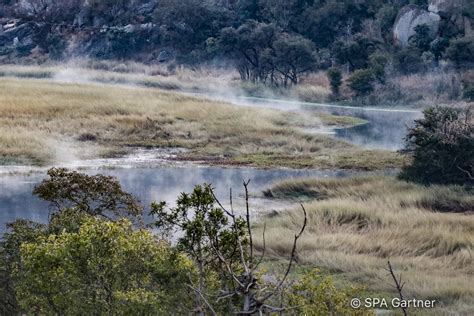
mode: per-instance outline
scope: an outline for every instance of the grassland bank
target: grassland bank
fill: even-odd
[[[321,135],[306,134],[300,128],[315,128],[327,123],[344,124],[354,124],[354,119],[327,116],[309,115],[265,109],[242,108],[223,103],[145,88],[103,85],[67,84],[41,80],[2,78],[0,82],[0,88],[3,92],[0,96],[0,158],[5,162],[44,164],[53,164],[65,159],[99,157],[125,151],[131,147],[181,147],[189,149],[182,159],[235,163],[264,167],[301,167],[374,169],[400,166],[403,160],[398,154],[384,151],[363,150],[339,140]]]
[[[434,299],[439,303],[435,306],[440,313],[450,311],[468,315],[474,312],[473,270],[474,226],[474,188],[455,186],[436,186],[426,187],[386,177],[357,177],[345,179],[308,179],[283,181],[264,192],[267,197],[304,201],[309,217],[308,229],[301,241],[299,251],[300,262],[305,266],[317,266],[340,278],[367,285],[369,292],[394,298],[393,288],[387,278],[386,263],[388,258],[402,272],[407,296],[419,299]],[[290,210],[262,219],[266,224],[266,250],[276,259],[287,257],[291,242],[277,236],[288,236],[297,228],[302,216],[300,210]],[[256,231],[255,236],[262,235]]]

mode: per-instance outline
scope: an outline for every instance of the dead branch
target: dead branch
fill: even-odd
[[[457,166],[457,168],[468,176],[470,180],[474,180],[474,176],[467,170],[464,169],[459,166]]]
[[[266,227],[266,223],[264,223],[262,235],[263,248],[259,259],[258,261],[253,268],[252,271],[255,271],[260,265],[264,258],[266,249],[266,241],[265,237]]]
[[[217,314],[212,306],[200,290],[188,284],[187,286],[198,294],[202,299],[211,312],[211,314],[217,316]]]
[[[398,279],[396,277],[391,265],[390,261],[388,261],[388,269],[387,269],[392,277],[395,284],[395,287],[399,295],[400,300],[403,301],[404,299],[402,291],[405,284],[405,282],[402,282],[402,280],[401,273]],[[408,315],[407,310],[407,308],[402,305],[400,307],[404,315],[406,316]]]
[[[250,221],[249,201],[249,199],[248,186],[250,182],[250,178],[247,182],[243,180],[243,183],[245,191],[246,213],[246,218],[247,226],[249,237],[249,247],[250,253],[249,262],[251,266],[253,262],[253,242],[251,226]]]
[[[302,227],[299,233],[294,236],[294,240],[290,259],[285,273],[283,277],[273,292],[269,293],[264,299],[263,301],[265,301],[275,294],[283,285],[287,278],[294,262],[296,257],[297,245],[298,239],[300,238],[304,231],[306,227],[307,223],[307,213],[302,203],[301,205],[304,215],[304,219]]]

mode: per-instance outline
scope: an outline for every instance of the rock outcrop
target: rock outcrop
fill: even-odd
[[[434,39],[436,36],[447,37],[454,37],[452,36],[471,34],[472,30],[469,18],[463,16],[463,9],[466,5],[466,1],[473,1],[471,0],[428,0],[428,11],[415,5],[409,5],[404,7],[400,10],[395,22],[393,30],[393,37],[396,44],[403,46],[407,45],[411,36],[415,34],[415,29],[417,25],[426,24],[430,30],[429,36]]]
[[[462,9],[465,1],[463,0],[429,0],[428,5],[428,11],[435,13],[443,17],[448,17],[462,12]]]
[[[408,5],[401,9],[396,19],[393,31],[394,39],[396,43],[402,46],[406,46],[408,43],[411,36],[415,34],[415,30],[416,26],[420,25],[425,24],[429,27],[429,35],[434,39],[438,32],[440,24],[441,18],[438,14],[424,10],[415,5]]]

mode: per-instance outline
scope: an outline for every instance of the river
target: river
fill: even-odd
[[[236,168],[206,167],[195,165],[171,165],[163,161],[160,155],[152,151],[141,151],[131,156],[117,159],[99,159],[91,161],[77,162],[67,167],[73,167],[89,174],[101,173],[118,177],[125,190],[137,196],[147,208],[152,201],[166,201],[172,205],[180,192],[190,192],[195,184],[208,183],[213,185],[219,198],[227,201],[229,189],[233,188],[237,206],[242,197],[242,180],[251,178],[251,190],[254,200],[253,210],[257,212],[263,210],[268,211],[283,207],[261,197],[261,191],[279,180],[303,177],[343,177],[352,175],[357,172],[337,170],[330,171],[278,169],[265,170],[250,168]],[[359,117],[369,121],[369,123],[346,129],[327,129],[322,132],[368,148],[378,148],[396,150],[402,146],[407,124],[413,123],[413,119],[421,116],[420,112],[408,110],[377,109],[335,106],[322,104],[242,97],[232,98],[213,97],[241,106],[271,107],[282,110],[303,111],[322,111],[337,115],[350,115]],[[31,194],[33,187],[44,178],[47,169],[18,167],[0,167],[0,233],[5,230],[6,224],[20,218],[41,222],[47,222],[49,205]]]

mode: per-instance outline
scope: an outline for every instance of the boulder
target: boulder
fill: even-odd
[[[415,30],[416,26],[420,25],[425,24],[429,27],[430,32],[429,33],[430,37],[434,39],[438,32],[441,18],[438,14],[422,9],[415,5],[409,5],[404,7],[400,10],[395,22],[393,30],[393,34],[394,38],[396,44],[403,46],[407,45],[411,36],[415,34]]]
[[[31,23],[25,23],[20,25],[11,27],[7,29],[0,33],[0,46],[14,46],[16,42],[16,44],[21,43],[28,44],[32,44],[35,31],[35,24]]]
[[[161,50],[159,54],[157,60],[158,58],[158,62],[162,63],[167,62],[173,59],[174,57],[172,53],[167,50]]]

